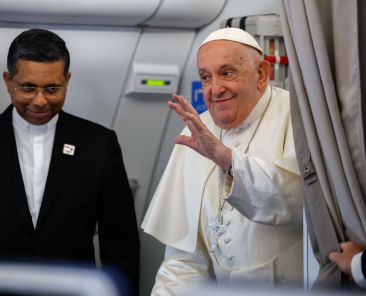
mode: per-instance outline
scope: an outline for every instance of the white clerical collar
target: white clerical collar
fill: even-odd
[[[35,125],[28,122],[22,117],[20,116],[15,107],[13,107],[12,117],[13,119],[13,124],[17,126],[19,128],[28,133],[43,133],[55,127],[56,124],[59,116],[59,114],[57,114],[48,122],[44,124],[40,125]]]
[[[247,129],[251,124],[253,122],[259,117],[262,115],[266,108],[269,102],[271,95],[272,90],[270,85],[268,85],[265,91],[254,107],[250,114],[248,116],[243,122],[236,127],[231,129],[234,133],[239,132],[243,129]]]

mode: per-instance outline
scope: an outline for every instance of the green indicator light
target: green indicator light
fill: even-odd
[[[163,80],[147,80],[147,85],[150,86],[163,86],[165,85],[165,81]]]
[[[163,86],[170,85],[170,81],[163,80],[151,79],[145,79],[147,80],[142,80],[142,84],[149,86],[155,87],[159,87]]]

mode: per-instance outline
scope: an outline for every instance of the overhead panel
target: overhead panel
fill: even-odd
[[[142,23],[145,25],[152,26],[176,28],[198,28],[207,24],[215,19],[223,8],[227,0],[199,0],[201,1],[193,0],[163,0],[159,8],[151,19]]]
[[[183,1],[179,0],[92,0],[85,1],[65,0],[52,1],[52,5],[46,5],[45,0],[2,0],[0,3],[0,22],[23,23],[65,24],[72,25],[85,25],[126,26],[134,26],[143,25],[160,27],[181,28],[198,28],[203,26],[215,19],[224,6],[226,0],[187,0]]]
[[[120,26],[136,26],[150,17],[158,7],[160,0],[90,0],[86,1],[64,0],[52,1],[52,3],[44,0],[13,0],[9,1],[3,0],[0,3],[0,22],[25,23],[65,24],[72,25],[97,25]]]

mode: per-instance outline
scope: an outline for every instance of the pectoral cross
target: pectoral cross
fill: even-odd
[[[227,226],[222,223],[221,212],[222,211],[219,211],[214,221],[208,225],[208,231],[210,232],[211,236],[211,245],[212,251],[215,250],[216,246],[217,246],[218,240],[221,235],[226,233],[227,228],[225,227]]]

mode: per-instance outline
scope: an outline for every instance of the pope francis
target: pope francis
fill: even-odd
[[[270,65],[263,58],[263,51],[253,37],[241,29],[225,28],[211,33],[202,43],[199,49],[197,59],[198,72],[202,83],[204,99],[208,110],[200,116],[182,96],[174,95],[169,105],[181,118],[187,126],[175,140],[176,145],[142,224],[144,230],[166,245],[165,258],[157,274],[152,295],[177,295],[193,285],[201,284],[210,279],[222,283],[237,281],[273,286],[296,285],[302,282],[302,193],[292,133],[288,91],[269,85]]]

